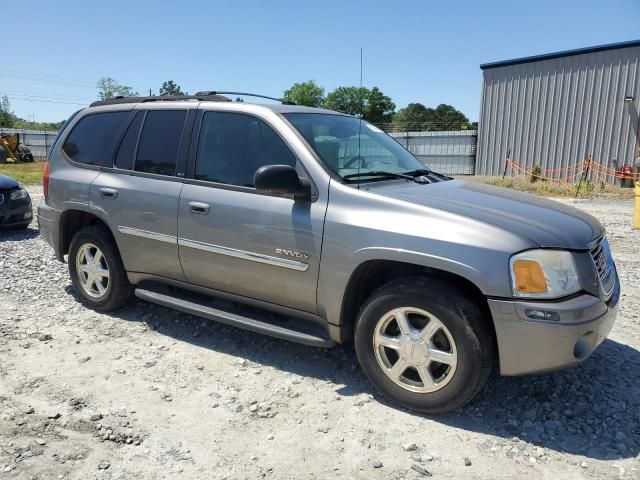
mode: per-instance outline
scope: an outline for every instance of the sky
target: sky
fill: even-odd
[[[167,2],[161,0],[57,1],[21,0],[8,10],[9,17],[19,16],[27,34],[5,35],[5,61],[0,63],[0,95],[6,94],[16,115],[37,121],[60,121],[97,97],[96,80],[109,76],[143,93],[158,90],[163,81],[171,79],[191,94],[201,90],[233,90],[279,96],[292,84],[312,79],[329,91],[339,86],[359,85],[360,47],[364,49],[364,86],[377,86],[401,108],[414,101],[433,107],[441,103],[452,104],[474,121],[479,117],[482,76],[479,65],[483,63],[640,38],[640,0],[471,1],[461,0],[455,2],[328,0],[312,1],[246,0],[224,1],[186,0]]]

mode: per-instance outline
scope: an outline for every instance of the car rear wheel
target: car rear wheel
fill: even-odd
[[[419,411],[433,413],[445,412],[464,405],[478,393],[489,375],[493,356],[493,338],[484,321],[481,309],[457,289],[439,280],[417,277],[407,277],[392,282],[375,291],[361,308],[355,331],[355,346],[358,359],[368,377],[380,391],[401,405]]]
[[[88,226],[79,230],[73,237],[69,250],[68,265],[72,282],[82,304],[95,310],[102,311],[114,310],[123,306],[131,300],[133,293],[133,288],[129,282],[119,254],[110,233],[103,226]]]

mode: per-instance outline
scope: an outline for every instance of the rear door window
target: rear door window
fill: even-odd
[[[139,110],[129,126],[122,140],[115,158],[115,168],[131,170],[133,167],[140,130],[145,112]]]
[[[103,166],[107,151],[114,140],[115,136],[123,125],[130,113],[129,111],[118,111],[116,112],[107,112],[91,114],[84,117],[76,124],[70,134],[66,139],[62,148],[65,154],[72,160],[79,163],[90,165]]]
[[[182,134],[187,114],[187,110],[151,110],[147,113],[139,142],[135,165],[135,171],[165,175],[175,175],[178,153]]]

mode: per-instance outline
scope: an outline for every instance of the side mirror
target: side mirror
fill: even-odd
[[[293,195],[296,200],[305,200],[311,198],[311,189],[308,182],[301,179],[295,169],[288,165],[266,165],[259,168],[254,175],[254,185],[257,191],[279,195]]]

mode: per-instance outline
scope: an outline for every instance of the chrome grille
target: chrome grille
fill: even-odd
[[[609,297],[613,291],[615,280],[612,274],[613,270],[613,262],[606,237],[602,237],[590,251],[601,285],[606,296]]]

